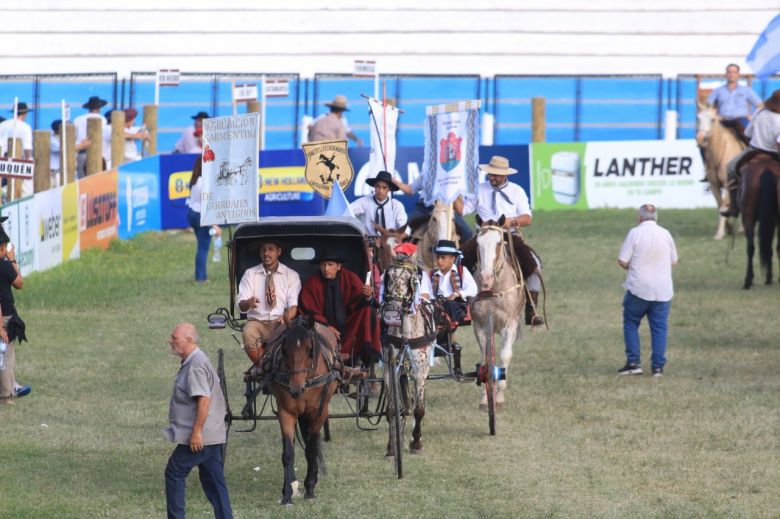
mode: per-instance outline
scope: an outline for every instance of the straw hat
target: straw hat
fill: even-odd
[[[509,161],[507,158],[499,156],[493,156],[488,164],[480,164],[480,168],[490,174],[505,176],[511,175],[517,173],[518,170],[509,167]]]
[[[342,95],[338,95],[329,103],[324,103],[324,105],[328,107],[333,108],[344,111],[349,111],[347,104],[347,100],[346,96]]]

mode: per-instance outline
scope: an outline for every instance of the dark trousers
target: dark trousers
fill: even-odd
[[[200,226],[200,219],[201,213],[188,209],[188,222],[193,229],[196,237],[197,244],[195,260],[195,281],[203,281],[207,280],[207,265],[208,253],[211,243],[210,226]]]
[[[186,479],[191,470],[197,465],[199,469],[199,475],[202,487],[206,496],[212,505],[216,519],[232,519],[233,516],[223,470],[222,444],[204,446],[201,452],[192,452],[189,445],[178,445],[170,457],[165,470],[165,484],[168,519],[185,519],[185,499]]]

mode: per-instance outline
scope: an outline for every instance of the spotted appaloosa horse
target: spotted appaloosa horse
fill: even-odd
[[[709,188],[716,202],[719,211],[729,207],[729,195],[727,187],[727,163],[745,148],[745,144],[730,130],[720,124],[715,108],[699,104],[699,112],[697,116],[697,142],[704,150],[706,177],[709,183]],[[714,239],[719,241],[724,237],[727,224],[727,218],[719,215],[719,223]]]
[[[401,422],[400,431],[404,434],[407,411],[413,410],[414,424],[410,446],[410,453],[420,453],[422,449],[421,426],[425,411],[425,383],[429,372],[428,349],[435,335],[432,319],[425,309],[420,306],[414,307],[414,300],[419,286],[418,269],[412,257],[399,254],[384,273],[384,297],[380,314],[388,328],[383,336],[383,354],[385,358],[385,367],[384,380],[386,387],[390,388],[392,383],[390,377],[397,376],[388,369],[389,357],[395,348],[397,354],[406,351],[409,355],[401,360],[400,378]],[[392,398],[388,398],[388,419],[390,432],[386,456],[394,456],[396,441],[395,415]],[[404,443],[401,437],[399,444]]]
[[[760,264],[765,276],[765,284],[770,285],[772,281],[772,245],[776,229],[780,232],[780,164],[767,154],[759,153],[747,162],[740,170],[739,204],[747,243],[747,269],[743,289],[750,289],[753,283],[754,274],[753,267],[753,257],[755,250],[755,240],[754,233],[756,221],[759,223],[759,250]],[[780,259],[780,236],[776,248],[776,253]]]
[[[315,498],[315,487],[318,481],[318,460],[321,455],[319,435],[322,426],[329,415],[329,402],[336,389],[340,379],[340,360],[336,350],[336,337],[328,328],[314,322],[313,318],[299,317],[292,322],[288,331],[278,343],[274,344],[263,360],[263,367],[266,372],[264,379],[278,403],[278,419],[282,435],[284,476],[281,504],[292,505],[292,482],[296,480],[294,464],[294,442],[296,423],[299,427],[304,441],[307,471],[304,483],[306,500]]]
[[[487,336],[489,310],[492,310],[492,330],[500,334],[502,342],[498,366],[508,368],[512,358],[512,347],[517,336],[525,301],[524,281],[519,270],[514,268],[510,254],[510,249],[504,238],[507,232],[502,226],[506,217],[502,216],[498,222],[493,221],[483,222],[477,236],[478,261],[476,278],[481,295],[491,296],[474,304],[472,308],[472,321],[476,338],[483,354],[488,340],[493,339]],[[498,382],[496,401],[497,406],[501,406],[505,400],[506,379]],[[487,407],[487,397],[484,393],[480,407]]]

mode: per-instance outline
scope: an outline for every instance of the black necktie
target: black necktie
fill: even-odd
[[[374,197],[372,198],[377,206],[375,214],[375,224],[380,225],[384,228],[387,229],[385,216],[384,207],[390,200],[390,198],[385,199],[385,201],[381,203]]]
[[[508,182],[500,187],[493,187],[492,200],[492,209],[494,214],[498,216],[497,203],[497,195],[502,196],[507,203],[511,204],[511,201],[509,197],[503,190],[508,184]]]

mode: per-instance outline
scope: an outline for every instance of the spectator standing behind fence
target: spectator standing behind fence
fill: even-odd
[[[30,386],[17,384],[15,377],[15,354],[16,344],[26,340],[24,322],[18,317],[14,301],[13,289],[23,289],[23,279],[15,258],[15,251],[6,232],[0,226],[0,311],[2,318],[0,332],[0,337],[6,342],[7,348],[5,355],[5,367],[0,372],[0,404],[14,404],[13,399],[27,395],[31,392]],[[0,218],[0,223],[8,218]]]
[[[195,282],[207,282],[207,263],[208,253],[211,241],[210,229],[215,229],[215,235],[220,235],[222,230],[217,226],[201,226],[200,222],[201,218],[201,202],[202,184],[201,180],[202,164],[201,156],[198,155],[193,166],[192,175],[190,181],[190,195],[186,202],[188,209],[187,219],[194,231],[196,239],[195,272]]]
[[[28,160],[32,159],[32,155],[33,135],[31,126],[25,121],[28,113],[31,111],[25,102],[19,102],[16,106],[17,115],[16,119],[11,118],[0,123],[0,148],[2,148],[4,155],[10,156],[11,152],[8,141],[10,138],[21,139],[23,153],[21,157]],[[11,113],[14,113],[12,108]]]
[[[173,153],[202,153],[202,121],[210,116],[208,113],[202,111],[191,117],[194,121],[193,124],[184,130],[174,149]]]
[[[330,112],[319,116],[309,125],[308,140],[310,142],[330,140],[344,140],[349,139],[355,141],[359,147],[363,147],[363,141],[358,136],[354,134],[344,113],[349,110],[346,96],[338,95],[329,103],[324,103],[324,105],[330,108]]]
[[[87,133],[88,119],[93,118],[97,118],[101,119],[103,128],[107,123],[106,118],[99,113],[101,108],[107,104],[107,101],[102,99],[97,96],[93,96],[81,106],[89,111],[87,113],[77,117],[72,121],[76,129],[76,142],[83,142],[87,137]],[[77,153],[77,177],[80,178],[86,174],[86,147]]]
[[[740,70],[739,66],[735,64],[729,64],[726,68],[726,84],[714,89],[708,98],[707,104],[716,107],[722,125],[727,127],[736,132],[738,137],[746,143],[750,141],[745,135],[745,131],[750,121],[753,112],[761,106],[761,100],[750,87],[739,84]]]
[[[186,477],[196,465],[199,469],[200,482],[206,496],[213,507],[215,518],[226,519],[233,517],[228,491],[224,475],[224,462],[222,450],[227,438],[225,423],[226,405],[220,388],[218,375],[205,353],[198,348],[198,332],[191,323],[181,323],[174,328],[169,340],[171,353],[180,357],[182,361],[175,382],[169,408],[169,426],[165,431],[166,438],[177,446],[168,461],[165,471],[165,486],[168,518],[185,518]]]
[[[50,139],[50,160],[51,182],[52,187],[56,187],[63,184],[64,180],[60,175],[61,163],[60,165],[61,147],[61,133],[62,121],[56,118],[51,124],[52,133]],[[87,148],[92,141],[88,138],[76,143],[75,150],[77,153]]]
[[[136,126],[133,124],[138,114],[134,108],[123,109],[125,116],[125,153],[124,162],[130,162],[140,160],[143,156],[139,153],[136,141],[143,141],[148,140],[148,134],[145,128]]]
[[[643,373],[640,363],[640,341],[638,329],[643,317],[647,316],[651,334],[652,353],[651,360],[652,373],[654,377],[662,377],[666,359],[668,320],[673,292],[672,267],[677,264],[678,258],[675,242],[668,231],[657,224],[657,210],[652,204],[645,204],[639,208],[639,224],[630,230],[621,248],[618,258],[619,265],[628,271],[624,286],[626,290],[623,303],[623,328],[627,363],[617,372],[621,375],[638,375]]]

